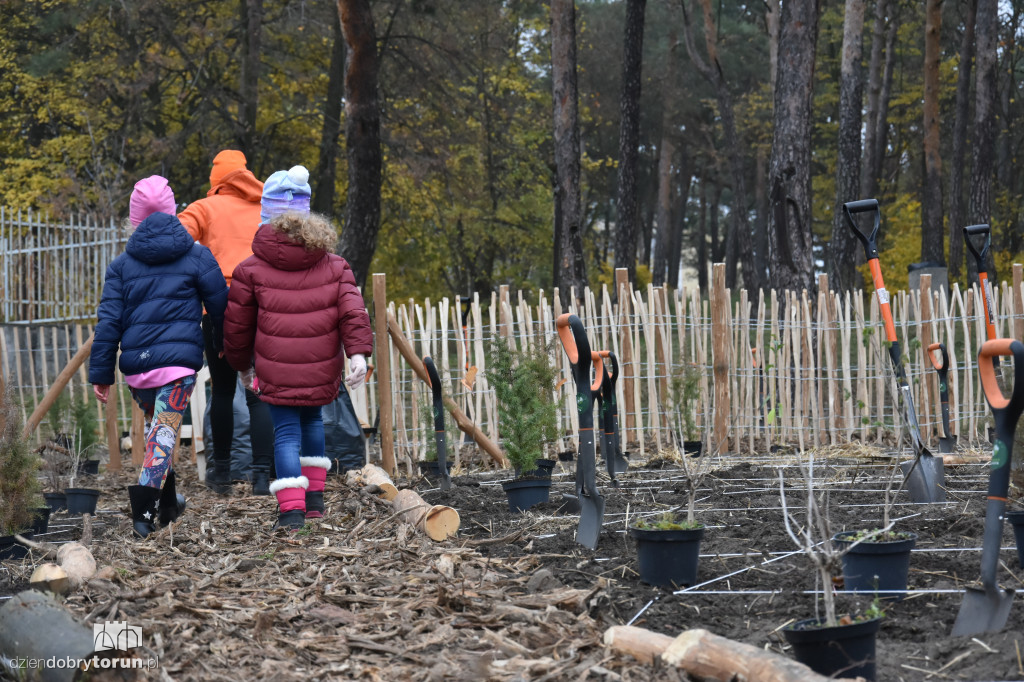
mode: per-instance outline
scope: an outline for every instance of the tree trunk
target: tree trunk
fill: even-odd
[[[942,0],[926,0],[924,79],[923,123],[924,178],[922,200],[921,261],[930,262],[945,264],[941,166],[939,114],[939,63],[941,55],[940,39],[942,15]]]
[[[708,275],[707,214],[708,210],[707,193],[707,181],[703,174],[708,169],[705,167],[700,178],[698,230],[696,237],[696,267],[698,275],[698,287],[703,292],[708,292]]]
[[[888,129],[888,116],[896,58],[895,42],[897,37],[899,25],[899,15],[894,15],[890,20],[886,37],[885,58],[885,66],[883,75],[882,88],[880,93],[875,135],[874,136],[875,150],[873,155],[875,166],[871,171],[875,184],[875,192],[869,198],[874,198],[878,191],[877,183],[881,180],[886,156],[885,151],[887,147]]]
[[[719,209],[722,191],[721,185],[715,183],[711,189],[711,198],[710,203],[707,208],[708,212],[708,224],[710,240],[711,259],[712,263],[723,262],[725,251],[724,239],[720,237],[720,213]]]
[[[333,28],[333,40],[326,99],[324,106],[324,118],[322,126],[319,158],[314,178],[316,183],[312,206],[316,212],[326,215],[333,215],[334,206],[339,135],[341,130],[341,115],[344,92],[346,47],[339,17],[335,17]]]
[[[564,298],[574,286],[577,297],[582,297],[587,282],[582,241],[580,170],[580,139],[578,113],[576,22],[573,0],[551,0],[552,62],[556,183],[559,264],[552,278]]]
[[[878,150],[876,140],[879,132],[878,124],[883,75],[883,63],[882,59],[886,37],[885,31],[890,0],[878,0],[872,34],[872,44],[868,71],[867,104],[863,157],[860,182],[860,198],[876,198],[878,190],[878,177],[876,173]]]
[[[338,243],[338,252],[349,261],[358,286],[365,285],[376,246],[381,214],[382,153],[378,88],[379,56],[377,51],[375,27],[369,0],[338,0],[339,16],[347,47],[345,90],[345,128],[348,168],[348,185],[345,226]]]
[[[262,0],[240,0],[240,12],[243,29],[242,44],[241,87],[239,105],[242,128],[239,142],[243,152],[249,158],[254,158],[257,146],[256,139],[256,125],[258,109],[258,87],[259,83],[263,10]]]
[[[957,87],[955,105],[955,116],[950,164],[949,215],[949,283],[960,281],[961,269],[964,263],[965,252],[962,229],[966,226],[963,187],[967,126],[970,104],[969,100],[971,75],[974,56],[974,30],[977,4],[977,0],[967,0],[966,6],[967,12],[961,44]]]
[[[779,39],[781,6],[780,0],[766,0],[765,5],[765,21],[769,44],[769,71],[771,92],[775,91],[778,66]]]
[[[976,34],[977,66],[974,134],[969,209],[969,223],[974,224],[991,224],[991,192],[995,131],[996,75],[996,45],[998,25],[997,0],[977,0]],[[989,265],[989,281],[997,281],[994,267]],[[968,271],[974,269],[973,259],[968,259]],[[975,281],[977,275],[972,273],[970,281]]]
[[[679,189],[674,194],[675,207],[669,249],[667,282],[674,287],[679,287],[683,230],[686,223],[687,205],[689,192],[692,179],[692,173],[686,148],[678,155],[681,160],[680,170],[676,175],[679,182]]]
[[[769,268],[772,286],[778,290],[813,291],[814,278],[811,229],[811,156],[812,122],[811,117],[815,50],[818,30],[818,4],[816,0],[787,0],[782,6],[779,42],[779,64],[774,101],[774,127],[769,176],[769,186],[771,210],[769,216]]]
[[[673,167],[674,147],[669,131],[668,114],[663,119],[662,137],[659,149],[657,210],[654,263],[652,269],[652,281],[655,286],[661,286],[667,282],[669,253],[673,228],[672,206],[675,181],[672,171]],[[676,281],[668,280],[670,286],[676,286]]]
[[[630,282],[636,282],[636,251],[638,230],[637,169],[639,146],[639,125],[644,27],[644,16],[646,0],[626,0],[622,78],[621,113],[619,143],[619,157],[617,203],[617,224],[615,248],[615,268],[627,268]]]
[[[714,22],[710,0],[699,0],[702,12],[704,26],[705,46],[708,58],[706,63],[696,48],[686,3],[682,2],[684,22],[684,36],[688,55],[702,76],[715,90],[728,157],[733,193],[733,203],[729,234],[726,238],[727,274],[728,287],[736,286],[736,258],[741,257],[745,280],[748,272],[754,272],[754,253],[751,245],[752,237],[748,211],[745,178],[745,150],[741,146],[736,127],[732,96],[728,88],[718,54],[717,34],[718,30]]]
[[[769,206],[766,184],[769,158],[768,151],[764,146],[758,146],[756,158],[756,179],[755,188],[756,222],[754,232],[753,246],[755,254],[754,259],[756,272],[749,275],[744,272],[744,280],[748,288],[752,292],[764,289],[767,285],[767,272],[768,238],[767,234]]]
[[[861,68],[864,18],[866,0],[845,0],[844,29],[841,66],[838,143],[838,155],[836,173],[836,200],[834,205],[832,233],[828,251],[828,269],[831,286],[836,292],[859,287],[856,259],[859,244],[845,220],[842,209],[844,203],[859,199],[861,152],[861,113],[863,97]]]

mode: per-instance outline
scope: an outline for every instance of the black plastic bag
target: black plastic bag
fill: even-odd
[[[366,438],[359,420],[355,413],[348,391],[342,386],[336,399],[322,408],[322,417],[325,435],[325,456],[332,460],[331,473],[343,473],[348,470],[361,468],[365,464],[366,452]]]

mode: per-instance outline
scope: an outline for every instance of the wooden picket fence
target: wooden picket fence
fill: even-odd
[[[378,370],[365,388],[352,393],[358,415],[368,426],[379,419],[381,446],[408,464],[422,457],[433,431],[419,406],[430,401],[428,389],[395,346],[393,335],[405,337],[419,356],[431,355],[441,375],[446,392],[490,439],[500,443],[495,397],[487,376],[487,348],[494,341],[546,348],[566,379],[558,390],[561,450],[574,447],[576,429],[575,390],[567,357],[558,343],[554,320],[564,312],[575,312],[584,322],[592,348],[614,351],[621,368],[616,392],[625,444],[642,456],[672,447],[681,425],[673,421],[672,378],[688,371],[699,374],[699,397],[688,406],[700,433],[712,448],[741,453],[767,453],[773,443],[806,447],[855,441],[892,444],[901,422],[896,409],[894,384],[876,298],[860,292],[830,292],[826,277],[819,278],[819,293],[731,292],[724,287],[724,269],[715,266],[712,292],[649,287],[642,291],[630,288],[621,272],[617,274],[619,296],[607,287],[584,291],[581,308],[562,309],[558,301],[542,292],[534,302],[504,287],[486,297],[475,295],[468,307],[446,298],[436,302],[388,301],[383,277],[375,285],[373,312],[378,330],[374,360]],[[930,288],[930,278],[924,275],[920,291],[893,293],[891,304],[924,437],[934,443],[940,420],[937,377],[924,351],[932,341],[945,343],[950,355],[949,383],[952,429],[963,445],[981,443],[990,415],[975,370],[977,351],[986,334],[978,287],[963,291],[954,285],[949,295]],[[0,326],[0,372],[28,416],[63,367],[92,331],[89,324],[24,325]],[[1021,265],[1014,265],[1012,284],[1004,282],[993,291],[998,335],[1024,338]],[[133,422],[131,401],[119,375],[114,415],[122,432]],[[93,401],[84,367],[75,374],[67,389],[76,400]],[[397,324],[380,336],[381,322],[390,313]]]

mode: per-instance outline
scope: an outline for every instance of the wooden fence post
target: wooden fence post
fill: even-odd
[[[632,291],[628,277],[628,270],[624,268],[617,268],[615,272],[616,293],[619,310],[618,316],[621,336],[621,347],[622,351],[621,366],[623,389],[625,400],[625,418],[622,422],[623,426],[623,447],[632,439],[641,440],[640,436],[635,433],[635,422],[636,406],[634,396],[635,368],[633,354],[631,309]]]
[[[382,468],[390,475],[395,475],[395,469],[392,399],[390,346],[389,342],[386,291],[386,275],[382,273],[374,273],[372,277],[375,333],[377,349],[376,366],[376,373],[379,390],[379,404],[378,408],[379,420],[378,434],[381,444]]]
[[[730,303],[728,297],[725,283],[726,267],[724,263],[715,263],[713,267],[712,302],[712,330],[714,389],[714,416],[713,441],[710,448],[711,454],[717,454],[727,445],[728,427],[730,412],[729,387],[729,374],[731,355],[731,336],[728,321]]]

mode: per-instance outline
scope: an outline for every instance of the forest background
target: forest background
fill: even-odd
[[[150,174],[165,175],[182,205],[206,195],[211,158],[220,148],[242,148],[258,178],[300,162],[311,169],[315,206],[365,243],[354,220],[349,165],[357,162],[346,125],[360,68],[356,31],[338,18],[364,9],[374,50],[373,107],[380,124],[379,220],[364,258],[340,251],[358,264],[357,275],[386,271],[392,299],[467,295],[505,284],[528,293],[567,282],[559,272],[557,123],[552,41],[569,10],[578,92],[579,228],[584,282],[611,282],[613,267],[628,266],[638,283],[677,284],[685,271],[706,289],[708,263],[728,262],[729,286],[790,287],[813,281],[813,270],[830,272],[834,289],[862,285],[864,269],[854,269],[859,248],[835,216],[841,201],[877,197],[883,211],[882,259],[890,289],[906,287],[908,264],[920,260],[948,263],[951,281],[970,281],[959,230],[970,223],[992,223],[996,274],[1024,255],[1021,225],[1024,176],[1017,163],[1024,137],[1020,78],[1023,2],[984,0],[775,0],[584,0],[546,4],[516,0],[261,1],[142,0],[138,2],[9,0],[0,5],[0,206],[39,208],[61,217],[78,212],[120,220],[135,181]],[[775,181],[783,152],[807,146],[792,168],[806,176],[806,199]],[[794,101],[807,108],[807,123],[792,145],[778,134],[800,118],[780,115]],[[787,90],[795,76],[810,81],[804,103]],[[775,277],[786,257],[799,279]],[[785,220],[789,203],[810,220]]]

